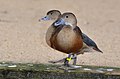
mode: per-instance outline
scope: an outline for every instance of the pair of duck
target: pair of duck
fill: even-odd
[[[77,55],[82,54],[85,52],[89,52],[94,50],[102,53],[102,51],[97,47],[96,43],[85,34],[83,33],[82,32],[78,26],[77,25],[77,21],[76,17],[73,13],[69,12],[68,12],[61,14],[61,12],[57,10],[52,10],[48,12],[47,11],[47,15],[41,19],[44,20],[52,20],[54,21],[50,27],[48,29],[46,35],[46,41],[48,45],[54,49],[55,49],[64,53],[68,54],[68,57],[62,59],[57,61],[50,61],[53,63],[64,62],[64,66],[71,67],[77,68],[75,67],[78,67],[74,65],[76,65],[77,57]],[[70,60],[73,60],[73,65],[71,65],[69,64]]]

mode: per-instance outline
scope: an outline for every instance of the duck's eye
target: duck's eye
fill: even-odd
[[[54,13],[49,13],[52,15]]]
[[[68,18],[68,16],[65,17]]]

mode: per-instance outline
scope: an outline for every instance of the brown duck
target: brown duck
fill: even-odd
[[[68,61],[69,63],[69,58],[71,58],[71,54],[72,55],[76,54],[82,49],[83,45],[82,33],[81,30],[80,31],[79,27],[77,27],[77,21],[76,16],[72,13],[65,13],[59,17],[58,20],[53,23],[53,25],[56,29],[52,34],[51,38],[50,39],[51,47],[55,49],[70,55],[68,57],[68,59],[67,57],[64,64],[68,66],[69,66]]]
[[[60,11],[56,10],[49,10],[51,11],[47,12],[47,15],[41,19],[45,21],[50,20],[56,21],[61,14]],[[48,29],[46,33],[46,41],[49,46],[51,46],[50,39],[50,38],[52,34],[54,30],[55,32],[56,27],[54,27],[53,23]]]

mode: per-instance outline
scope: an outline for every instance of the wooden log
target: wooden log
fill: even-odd
[[[27,63],[29,64],[13,63],[0,63],[0,79],[120,79],[120,68],[112,67],[95,66],[88,66],[82,65],[79,69],[71,70],[62,69],[58,68],[62,65],[43,64],[35,64]]]

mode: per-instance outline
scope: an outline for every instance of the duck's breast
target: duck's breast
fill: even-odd
[[[46,41],[49,46],[51,46],[50,39],[52,35],[52,33],[53,33],[55,29],[54,26],[50,26],[47,31],[46,34]]]
[[[57,44],[56,45],[58,46],[56,46],[58,50],[59,50],[66,53],[71,53],[71,52],[75,53],[79,52],[77,51],[82,48],[83,43],[81,38],[80,35],[79,35],[74,31],[70,28],[66,27],[64,27],[58,34],[56,38]]]

